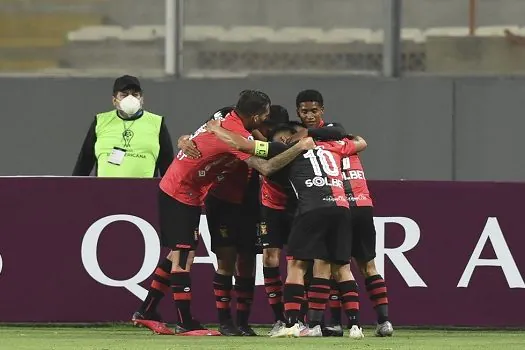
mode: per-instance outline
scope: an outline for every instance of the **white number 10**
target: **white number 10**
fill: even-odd
[[[323,176],[318,160],[318,158],[325,173],[330,176],[335,176],[339,175],[339,169],[334,157],[332,153],[329,152],[322,149],[315,150],[310,150],[304,154],[304,157],[310,160],[315,176]]]

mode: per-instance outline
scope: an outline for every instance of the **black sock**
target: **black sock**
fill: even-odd
[[[216,299],[216,305],[218,313],[219,321],[222,324],[232,319],[231,314],[231,302],[232,280],[232,276],[228,276],[215,273],[213,284],[214,288],[214,292]]]
[[[308,323],[310,327],[314,327],[318,325],[321,325],[323,317],[329,297],[330,293],[330,280],[322,278],[316,278],[314,277],[311,281],[308,291],[308,303],[309,307],[308,316]]]
[[[332,278],[330,281],[330,286],[331,290],[328,304],[329,304],[330,311],[331,317],[331,321],[333,325],[342,325],[341,318],[341,311],[342,307],[341,303],[340,294],[338,287],[338,283]]]
[[[171,272],[172,262],[166,258],[159,264],[154,273],[152,282],[146,298],[139,309],[139,312],[147,318],[151,316],[155,313],[158,305],[164,296],[166,294],[170,292],[171,278]]]
[[[283,285],[280,274],[279,267],[264,267],[263,270],[265,285],[265,289],[268,301],[272,309],[274,316],[275,321],[284,321],[284,314],[283,291]]]
[[[353,280],[349,281],[339,282],[339,288],[341,295],[342,303],[344,311],[348,319],[348,327],[350,328],[355,325],[360,326],[359,313],[359,301],[358,286],[356,281]]]
[[[380,324],[389,321],[388,308],[388,299],[386,283],[385,282],[381,275],[376,275],[366,278],[365,283],[369,298],[373,304],[377,315],[378,323]]]
[[[243,277],[235,276],[235,285],[237,313],[237,326],[247,326],[249,318],[251,311],[251,306],[253,302],[254,295],[255,289],[255,277]]]
[[[171,280],[172,284],[173,296],[177,309],[177,313],[179,318],[179,322],[185,324],[192,321],[191,308],[191,280],[189,272],[172,272],[172,276]]]
[[[299,319],[300,312],[301,306],[304,302],[304,285],[296,284],[292,284],[286,283],[284,287],[284,304],[287,326],[290,327],[297,323]]]

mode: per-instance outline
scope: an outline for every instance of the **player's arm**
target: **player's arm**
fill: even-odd
[[[300,141],[287,149],[283,152],[268,160],[253,156],[245,160],[248,166],[255,169],[265,176],[269,176],[279,170],[283,168],[291,162],[298,156],[305,151],[311,149],[315,148],[315,144],[312,138],[305,138]]]
[[[220,126],[220,121],[212,120],[207,122],[206,126],[207,130],[215,134],[220,140],[224,142],[229,146],[238,151],[252,155],[257,155],[256,153],[257,147],[267,148],[267,146],[263,145],[265,142],[249,140],[239,134],[230,131],[225,129]]]
[[[190,135],[183,135],[178,138],[177,144],[178,148],[182,150],[184,154],[185,154],[189,157],[195,159],[200,157],[201,155],[200,151],[198,149],[195,144],[191,139],[190,141]]]
[[[213,120],[206,123],[207,130],[213,133],[222,141],[235,150],[251,155],[264,158],[271,158],[286,151],[290,147],[279,142],[267,142],[248,139],[239,134],[225,129],[220,126],[220,121]]]
[[[342,152],[343,154],[348,156],[353,155],[362,151],[367,148],[367,144],[366,142],[362,137],[358,136],[351,136],[346,139],[345,140],[345,145]]]
[[[315,138],[313,139],[326,140],[340,140],[348,135],[346,131],[342,125],[338,123],[332,123],[320,128],[308,129],[308,136]]]

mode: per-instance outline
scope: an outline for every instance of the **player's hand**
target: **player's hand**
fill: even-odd
[[[287,143],[290,144],[305,138],[308,137],[308,129],[304,128],[301,129],[301,130],[291,136],[287,139]]]
[[[219,120],[211,120],[206,123],[206,129],[211,132],[213,133],[216,130],[221,127],[221,121]]]
[[[201,157],[201,153],[200,152],[197,148],[194,142],[188,139],[188,138],[184,138],[180,140],[179,139],[178,146],[189,158],[196,159]]]
[[[298,143],[299,146],[300,144],[301,149],[306,150],[314,149],[316,146],[316,145],[312,137],[302,138]]]

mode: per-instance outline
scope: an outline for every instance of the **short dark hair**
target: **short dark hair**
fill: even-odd
[[[270,112],[268,118],[262,123],[269,127],[273,127],[279,124],[281,124],[289,122],[289,114],[286,108],[280,105],[271,105],[270,108]]]
[[[271,141],[272,141],[274,137],[277,133],[287,131],[285,132],[290,132],[292,135],[297,133],[297,131],[288,123],[284,123],[286,124],[280,124],[271,130],[268,136],[268,140]]]
[[[289,122],[289,114],[286,108],[280,105],[271,105],[270,108],[270,113],[268,119],[269,120],[276,123],[285,123]]]
[[[296,107],[298,108],[300,105],[300,103],[307,102],[317,102],[322,108],[324,105],[323,97],[322,95],[319,91],[310,89],[308,90],[304,90],[300,92],[299,93],[296,98]]]
[[[300,126],[298,127],[306,128],[306,127],[302,122],[294,120],[295,121],[289,121],[288,124],[290,127],[294,128],[295,131],[295,127]]]
[[[255,90],[245,90],[240,93],[239,99],[235,107],[235,111],[242,117],[249,117],[255,115],[261,114],[271,105],[271,101],[267,94],[263,92]]]
[[[226,106],[228,107],[224,107],[218,110],[211,115],[208,120],[211,120],[223,118],[227,116],[230,112],[234,110],[234,107],[232,106]]]

